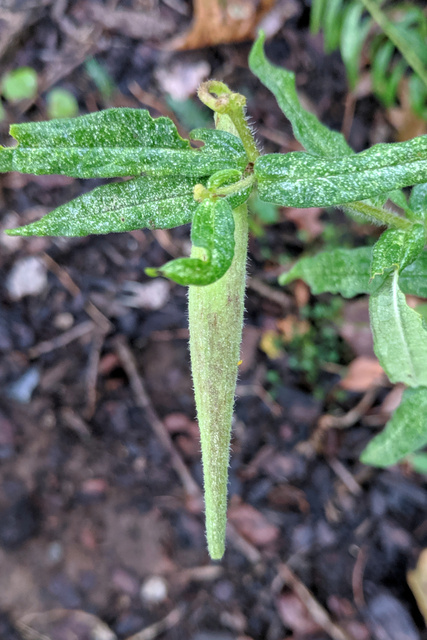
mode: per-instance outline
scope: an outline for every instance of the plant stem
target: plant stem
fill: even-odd
[[[427,71],[418,55],[402,37],[399,31],[391,21],[387,17],[375,1],[371,0],[362,0],[364,6],[387,36],[393,43],[412,68],[427,87]]]
[[[348,209],[350,214],[353,212],[363,215],[370,219],[380,223],[382,225],[397,229],[407,230],[414,224],[409,220],[401,217],[393,212],[366,202],[358,201],[360,202],[353,202],[343,205],[343,210]]]
[[[245,115],[246,98],[240,94],[232,92],[224,83],[217,81],[208,81],[201,84],[198,90],[198,96],[201,101],[214,111],[216,121],[223,114],[227,114],[234,126],[234,134],[241,139],[247,155],[249,162],[255,162],[256,158],[260,155],[250,128],[246,120]],[[212,94],[216,94],[217,98]]]
[[[225,545],[229,452],[232,418],[243,322],[245,279],[248,231],[247,208],[245,204],[234,209],[235,229],[235,251],[232,265],[221,279],[208,286],[189,286],[189,318],[191,363],[195,397],[201,440],[204,481],[206,526],[208,549],[212,559],[219,559],[223,556]],[[216,120],[217,128],[238,135],[228,115],[221,115]],[[200,257],[201,248],[193,247],[192,256]]]

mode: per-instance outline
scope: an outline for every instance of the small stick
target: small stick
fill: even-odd
[[[172,464],[189,496],[197,499],[201,497],[201,490],[189,472],[181,456],[174,446],[173,442],[164,424],[160,419],[151,402],[147,393],[142,379],[138,371],[134,357],[129,347],[122,336],[118,336],[115,341],[115,346],[116,352],[123,365],[127,375],[138,406],[143,409],[154,432],[162,444],[170,455]]]
[[[95,331],[92,343],[85,377],[86,387],[86,406],[83,413],[86,419],[90,419],[93,415],[95,411],[96,401],[96,386],[101,352],[106,335],[105,331]]]
[[[43,259],[48,269],[55,274],[58,279],[67,291],[74,297],[75,297],[81,294],[81,290],[68,273],[52,258],[46,253],[43,254]],[[84,305],[85,310],[95,323],[98,324],[103,331],[108,332],[112,327],[111,323],[105,315],[89,300]]]
[[[267,284],[258,278],[251,277],[247,279],[247,287],[251,289],[263,297],[275,303],[281,307],[286,310],[290,309],[293,305],[292,298],[288,295],[283,292],[272,287]]]
[[[352,585],[354,601],[359,610],[363,609],[366,603],[365,602],[363,590],[363,577],[367,561],[367,557],[368,555],[366,546],[362,546],[359,550],[353,569],[352,576]]]
[[[353,476],[343,464],[336,458],[328,459],[328,463],[338,477],[347,488],[349,492],[358,497],[362,494],[362,489],[356,480]]]
[[[153,640],[177,624],[181,619],[184,612],[183,607],[176,607],[161,620],[151,625],[131,636],[126,640]]]
[[[76,325],[69,330],[50,340],[41,342],[29,349],[28,353],[29,359],[34,359],[43,354],[45,354],[62,347],[83,336],[91,332],[95,329],[95,323],[91,320],[89,320]]]
[[[355,640],[354,637],[344,630],[338,625],[332,621],[328,612],[317,600],[309,590],[288,565],[282,564],[279,568],[279,574],[282,579],[293,591],[305,606],[309,614],[316,623],[334,640]]]

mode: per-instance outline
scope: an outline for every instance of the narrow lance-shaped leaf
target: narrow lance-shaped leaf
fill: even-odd
[[[398,274],[397,269],[393,275],[388,276],[380,288],[370,296],[370,318],[374,341],[374,349],[381,365],[392,382],[402,382],[412,387],[427,386],[427,331],[421,315],[407,305],[404,295],[398,286]]]
[[[302,144],[305,149],[311,153],[326,156],[344,155],[353,153],[342,134],[331,130],[319,122],[316,116],[303,108],[298,98],[295,86],[295,74],[282,68],[276,66],[269,62],[264,53],[263,46],[266,36],[261,32],[251,50],[249,58],[249,65],[251,70],[274,95],[282,111],[291,122],[296,139]]]
[[[297,279],[302,279],[308,284],[314,294],[327,292],[340,294],[345,297],[349,298],[362,293],[370,292],[369,274],[371,259],[371,247],[364,247],[355,249],[336,249],[329,251],[321,252],[314,256],[301,258],[288,272],[280,276],[279,283],[284,286]]]
[[[191,222],[194,213],[198,205],[193,196],[193,189],[196,182],[194,178],[172,176],[159,178],[148,176],[143,176],[130,180],[101,186],[59,207],[46,215],[40,220],[23,227],[6,231],[9,235],[32,236],[86,236],[90,234],[101,234],[128,231],[145,227],[154,228],[171,228]]]
[[[58,174],[84,178],[101,177],[115,177],[137,175],[143,172],[158,176],[174,174],[192,176],[204,176],[225,168],[244,168],[247,162],[242,143],[234,136],[225,132],[198,130],[193,133],[193,139],[204,140],[205,144],[201,149],[193,149],[188,140],[181,139],[172,120],[164,117],[153,119],[146,110],[115,108],[71,119],[52,120],[47,122],[16,124],[11,126],[10,132],[19,144],[14,147],[0,147],[0,172],[15,171],[37,174]]]
[[[198,207],[194,215],[191,233],[192,245],[204,249],[206,254],[206,259],[191,257],[178,258],[167,263],[159,269],[150,268],[146,269],[146,273],[151,276],[163,275],[182,285],[208,285],[220,279],[226,272],[230,266],[234,255],[234,222],[233,211],[229,203],[223,198],[215,200],[206,199]]]
[[[371,441],[361,455],[361,461],[366,464],[381,467],[386,467],[394,464],[409,454],[419,449],[427,444],[427,387],[405,389],[401,403],[386,425],[384,430]]]
[[[426,240],[426,233],[424,225],[418,224],[414,224],[409,230],[404,231],[393,229],[389,229],[384,232],[373,247],[371,267],[371,277],[374,278],[392,269],[396,269],[400,272],[417,258],[423,250]]]
[[[305,207],[338,205],[366,199],[399,188],[427,181],[427,136],[422,136],[402,143],[379,144],[359,154],[329,158],[320,158],[304,152],[293,152],[286,154],[270,154],[259,157],[255,163],[254,171],[258,182],[258,188],[261,199],[285,206]]]

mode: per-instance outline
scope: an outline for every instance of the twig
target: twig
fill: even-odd
[[[91,431],[89,427],[85,421],[69,407],[65,407],[61,412],[61,416],[62,420],[66,425],[70,429],[77,433],[83,440],[87,441],[91,436]]]
[[[280,417],[283,413],[283,408],[272,398],[271,394],[262,387],[262,385],[258,384],[246,385],[248,384],[238,384],[236,388],[236,394],[238,398],[241,397],[256,396],[267,406],[270,411],[275,417]]]
[[[151,402],[145,388],[142,378],[138,372],[135,360],[131,351],[122,336],[118,336],[115,341],[115,346],[116,352],[122,363],[127,375],[138,406],[143,409],[147,418],[159,440],[170,455],[172,464],[179,477],[188,495],[193,498],[201,498],[201,490],[190,474],[181,456],[176,449],[164,424],[160,419]]]
[[[74,297],[75,297],[81,294],[81,290],[68,273],[52,258],[47,253],[43,253],[42,256],[47,267],[51,272],[55,274],[58,279],[67,291]],[[85,311],[100,328],[103,331],[107,333],[111,330],[112,326],[108,319],[89,299],[84,306]]]
[[[328,459],[328,463],[338,477],[351,493],[357,497],[359,497],[362,493],[362,489],[358,483],[352,475],[348,470],[337,458]]]
[[[332,621],[328,612],[318,601],[304,584],[290,568],[287,564],[282,564],[279,569],[279,575],[285,584],[290,587],[305,606],[311,618],[334,640],[355,640],[353,636]]]
[[[133,81],[128,84],[128,88],[130,92],[141,104],[149,107],[157,111],[163,116],[170,118],[174,123],[182,137],[188,137],[188,132],[179,123],[173,111],[168,108],[163,102],[148,92],[142,89],[142,87],[135,81]]]
[[[363,609],[365,606],[365,602],[363,590],[363,577],[366,565],[367,559],[367,546],[362,546],[359,550],[353,569],[352,576],[352,585],[354,601],[359,610]]]
[[[88,320],[77,325],[53,339],[41,342],[29,349],[28,354],[29,358],[32,359],[36,358],[43,354],[48,353],[56,349],[60,348],[81,337],[91,332],[95,329],[95,325],[92,320]]]
[[[292,298],[283,292],[275,289],[257,278],[252,277],[247,279],[247,287],[251,289],[263,297],[274,302],[284,309],[286,310],[291,308],[293,305]]]
[[[90,419],[94,414],[96,403],[96,386],[101,352],[107,332],[100,330],[93,333],[95,334],[92,342],[91,349],[87,366],[85,378],[86,386],[86,405],[83,414],[86,419]]]
[[[351,129],[354,117],[356,98],[353,92],[349,91],[346,98],[345,104],[345,108],[341,131],[345,138],[348,139],[350,134]]]
[[[184,611],[184,607],[177,607],[161,620],[151,625],[131,636],[126,640],[153,640],[177,624],[182,618]]]
[[[365,392],[360,401],[347,413],[340,416],[335,416],[330,414],[326,414],[320,417],[316,428],[311,435],[310,439],[297,445],[297,450],[302,454],[310,457],[316,453],[320,448],[322,440],[326,432],[332,428],[348,428],[353,426],[366,412],[374,403],[379,387],[373,386]]]

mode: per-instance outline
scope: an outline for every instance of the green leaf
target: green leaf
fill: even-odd
[[[261,32],[251,50],[249,58],[249,65],[251,70],[274,95],[282,111],[291,122],[296,139],[301,143],[306,150],[313,154],[330,156],[352,154],[353,152],[346,142],[342,134],[332,131],[318,121],[316,116],[303,108],[298,98],[295,86],[295,77],[294,73],[278,67],[269,62],[265,56],[263,46],[266,36]]]
[[[215,200],[206,199],[197,208],[193,219],[191,235],[193,250],[199,257],[178,258],[167,263],[159,269],[146,269],[146,273],[151,276],[162,275],[182,285],[208,285],[220,279],[227,271],[233,260],[235,243],[234,236],[234,220],[233,211],[229,203],[223,198]]]
[[[343,11],[342,0],[330,0],[326,3],[324,18],[324,35],[325,49],[326,53],[330,53],[338,48],[340,40],[340,34],[342,26],[342,17]]]
[[[21,67],[7,73],[3,76],[1,89],[5,98],[11,102],[17,102],[26,99],[32,99],[36,94],[38,81],[36,71],[30,67]]]
[[[399,280],[399,285],[402,291],[405,293],[427,298],[427,252],[425,249],[416,260],[401,272]]]
[[[193,197],[195,179],[173,176],[158,178],[144,176],[130,180],[101,186],[59,207],[46,215],[40,220],[23,227],[5,231],[10,236],[86,236],[90,234],[101,234],[128,231],[144,227],[155,228],[170,228],[185,224],[191,221],[198,204]]]
[[[336,249],[319,253],[312,257],[306,257],[299,260],[290,271],[280,276],[279,281],[281,285],[288,284],[296,279],[302,279],[308,284],[315,295],[326,292],[338,293],[347,298],[370,291],[369,276],[371,257],[371,249],[367,247],[353,249]]]
[[[387,107],[391,107],[396,98],[397,90],[401,79],[407,67],[406,61],[401,59],[389,70],[395,51],[395,46],[389,39],[376,48],[375,52],[371,51],[372,69],[371,77],[374,92]]]
[[[414,215],[414,219],[421,221],[427,220],[427,182],[425,183],[419,184],[413,187],[409,200],[409,205]]]
[[[406,389],[403,395],[401,403],[386,425],[384,430],[371,441],[361,455],[361,459],[363,463],[379,467],[386,467],[394,464],[403,458],[427,444],[427,388],[420,387],[412,389]]]
[[[402,209],[407,215],[408,219],[413,219],[412,215],[411,217],[412,212],[408,204],[406,196],[404,192],[400,190],[393,190],[388,195],[388,199]]]
[[[423,250],[426,240],[426,231],[423,224],[415,224],[407,231],[389,229],[384,232],[373,247],[371,269],[371,277],[374,278],[379,275],[383,275],[385,271],[396,269],[400,272],[417,258]]]
[[[108,101],[113,95],[115,88],[114,81],[108,72],[107,69],[94,58],[90,58],[86,60],[84,67],[87,73],[96,86],[104,101]]]
[[[297,279],[302,279],[308,284],[315,295],[327,292],[340,294],[345,297],[352,297],[359,294],[370,293],[376,288],[370,281],[370,270],[372,250],[369,246],[355,249],[336,249],[319,253],[312,257],[301,258],[290,270],[279,277],[279,283],[284,286]],[[427,251],[423,251],[417,260],[403,270],[399,277],[399,286],[402,292],[427,298]]]
[[[59,87],[51,90],[47,95],[47,104],[48,116],[53,119],[60,118],[71,118],[77,116],[79,109],[77,101],[73,94],[67,90]]]
[[[394,274],[389,276],[378,290],[373,293],[370,298],[370,314],[371,326],[374,339],[374,349],[381,365],[392,382],[402,382],[412,387],[427,386],[427,332],[421,315],[409,307],[406,303],[405,297],[398,285],[398,274],[396,269]]]
[[[228,168],[245,168],[247,161],[243,146],[238,138],[222,131],[200,130],[193,132],[193,138],[206,142],[201,149],[193,149],[188,141],[181,138],[171,120],[164,117],[153,119],[146,110],[120,108],[106,110],[73,119],[63,119],[41,122],[11,125],[10,132],[19,144],[12,148],[0,147],[0,172],[13,171],[37,174],[58,174],[84,178],[99,177],[113,177],[137,175],[144,172],[157,176],[174,174],[198,177],[211,174],[218,170]]]
[[[349,83],[351,90],[355,89],[359,75],[360,60],[363,44],[368,34],[370,27],[372,21],[368,18],[361,19],[365,7],[359,2],[352,2],[346,11],[344,17],[340,37],[340,48],[342,57],[345,65]]]
[[[408,457],[408,461],[411,465],[414,470],[415,471],[421,474],[427,474],[427,453],[420,453],[418,454],[413,454]]]
[[[310,29],[311,33],[316,34],[320,31],[321,26],[323,19],[324,12],[327,5],[327,0],[313,0],[310,12]]]
[[[366,199],[399,188],[427,181],[427,136],[421,136],[405,142],[376,145],[358,154],[327,158],[320,158],[304,152],[293,152],[285,154],[270,154],[259,157],[255,163],[254,170],[261,199],[285,206],[305,207],[337,205]]]

